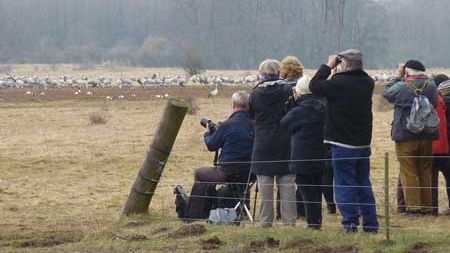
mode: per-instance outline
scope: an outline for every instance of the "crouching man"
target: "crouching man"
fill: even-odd
[[[198,168],[195,172],[195,181],[191,191],[191,195],[188,199],[181,186],[177,186],[173,192],[177,195],[176,201],[178,217],[186,221],[191,221],[207,219],[210,211],[218,200],[216,188],[216,184],[231,183],[235,183],[239,189],[245,190],[245,183],[247,183],[249,176],[254,134],[253,124],[248,112],[248,102],[249,94],[243,91],[238,91],[232,95],[232,104],[233,112],[227,120],[216,127],[206,126],[206,131],[204,135],[204,141],[209,151],[215,152],[220,150],[218,161],[215,166]]]

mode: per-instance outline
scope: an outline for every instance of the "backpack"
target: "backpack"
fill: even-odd
[[[416,88],[410,81],[405,83],[412,89],[415,94],[411,107],[411,110],[406,123],[406,129],[415,134],[425,133],[430,135],[439,131],[439,123],[440,121],[437,113],[433,105],[429,101],[429,100],[423,93],[428,84],[426,80],[422,88]]]

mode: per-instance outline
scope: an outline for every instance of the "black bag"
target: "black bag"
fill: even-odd
[[[176,211],[178,215],[178,218],[182,219],[186,217],[189,198],[183,187],[179,185],[178,185],[174,188],[174,192],[172,192],[176,195],[175,199]]]

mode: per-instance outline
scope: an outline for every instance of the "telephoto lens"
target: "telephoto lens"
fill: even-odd
[[[212,132],[216,130],[217,124],[213,123],[210,119],[206,118],[202,118],[200,121],[200,125],[205,128],[206,128],[209,123],[209,130]]]

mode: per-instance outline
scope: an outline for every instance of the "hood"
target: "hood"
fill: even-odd
[[[259,92],[259,98],[265,105],[277,103],[281,100],[286,100],[286,94],[290,88],[287,87],[285,81],[281,80],[276,80],[272,81],[268,81],[258,84],[258,86],[254,89]]]

